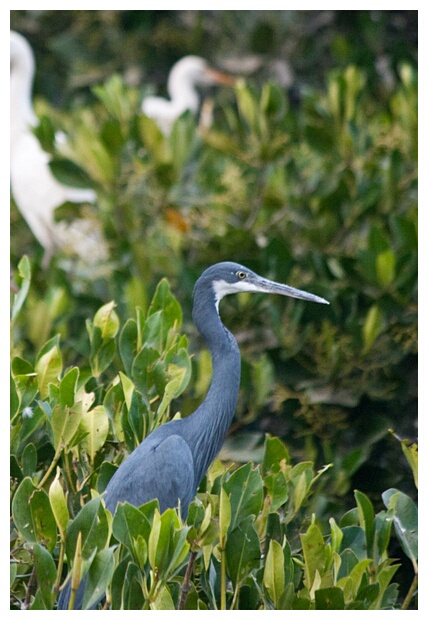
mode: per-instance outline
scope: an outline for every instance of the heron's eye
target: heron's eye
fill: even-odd
[[[242,271],[238,271],[237,274],[236,274],[239,279],[244,279],[248,276],[247,275],[246,273]]]

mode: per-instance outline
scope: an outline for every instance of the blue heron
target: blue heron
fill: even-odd
[[[120,466],[110,480],[105,491],[105,505],[113,514],[119,502],[129,502],[137,507],[157,497],[161,511],[180,506],[182,517],[186,518],[189,504],[195,496],[200,482],[221,447],[235,412],[240,382],[240,353],[235,338],[222,323],[219,314],[219,302],[226,295],[242,292],[274,293],[314,302],[328,304],[325,299],[292,287],[265,279],[243,266],[232,262],[221,262],[208,268],[197,281],[194,290],[193,321],[210,349],[213,369],[212,380],[206,398],[194,413],[185,418],[170,421],[155,429],[131,454]],[[70,595],[70,586],[61,592],[58,609],[67,609]],[[86,580],[82,580],[76,595],[75,608],[81,608]]]

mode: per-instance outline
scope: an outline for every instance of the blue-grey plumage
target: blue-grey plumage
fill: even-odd
[[[113,513],[119,502],[128,502],[136,506],[157,498],[162,511],[180,506],[182,516],[186,518],[189,504],[195,496],[199,485],[209,466],[220,450],[234,414],[237,402],[240,380],[240,353],[235,339],[221,321],[218,310],[220,300],[226,295],[241,292],[260,292],[284,295],[328,305],[325,299],[289,286],[265,279],[239,264],[231,262],[222,262],[209,267],[196,282],[194,290],[193,319],[199,332],[206,342],[211,352],[213,372],[211,384],[205,399],[193,414],[183,419],[170,421],[154,430],[131,454],[119,467],[107,485],[105,492],[106,507]],[[60,597],[58,609],[67,609],[69,596],[65,588]],[[82,604],[84,585],[82,581],[76,600]]]

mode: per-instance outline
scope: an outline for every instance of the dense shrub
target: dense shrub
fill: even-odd
[[[396,87],[375,98],[370,73],[353,65],[329,73],[324,89],[304,88],[298,107],[280,85],[268,81],[260,87],[240,80],[234,91],[217,93],[213,127],[200,129],[190,114],[180,118],[168,139],[140,111],[140,92],[115,75],[92,89],[92,98],[64,113],[39,98],[37,137],[52,156],[52,168],[57,177],[75,185],[89,184],[97,190],[97,205],[78,214],[101,222],[111,256],[107,262],[84,261],[58,253],[48,270],[41,270],[41,251],[13,205],[12,210],[12,261],[15,293],[12,308],[12,597],[14,607],[52,608],[57,589],[75,562],[78,529],[82,530],[83,569],[91,571],[93,586],[108,586],[112,607],[177,607],[189,552],[196,553],[187,608],[389,608],[403,604],[416,568],[416,544],[398,528],[404,514],[415,530],[415,492],[408,460],[416,469],[417,451],[412,443],[416,435],[417,285],[417,73],[407,64],[401,64]],[[222,304],[222,317],[238,339],[242,354],[242,389],[234,423],[219,461],[212,466],[185,523],[171,510],[160,517],[153,503],[139,510],[124,506],[112,520],[98,498],[115,468],[149,431],[179,411],[185,417],[204,397],[210,377],[209,355],[201,346],[190,320],[192,286],[204,267],[221,260],[235,260],[268,277],[320,294],[331,302],[328,310],[290,300],[243,295]],[[235,507],[244,482],[255,493],[243,513]],[[63,205],[57,218],[74,219],[77,206]],[[57,128],[65,131],[69,142],[58,146],[53,139]],[[167,341],[158,339],[160,321],[171,334]],[[233,545],[244,549],[239,561],[230,550]],[[94,520],[98,534],[88,538]],[[149,569],[161,571],[156,581]],[[313,541],[320,554],[311,555]]]

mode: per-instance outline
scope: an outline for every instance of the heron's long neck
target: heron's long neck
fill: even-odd
[[[199,331],[209,347],[212,357],[213,371],[211,384],[205,400],[193,415],[198,418],[200,432],[196,440],[193,453],[196,477],[198,483],[214,458],[219,452],[235,412],[238,396],[240,381],[240,355],[238,346],[234,337],[223,325],[218,314],[212,292],[202,303],[195,304],[193,317]]]

